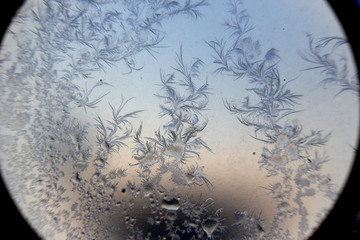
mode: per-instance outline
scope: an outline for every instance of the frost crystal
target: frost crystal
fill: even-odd
[[[99,1],[46,0],[26,2],[9,28],[0,61],[0,155],[1,173],[12,195],[26,218],[43,239],[277,239],[294,238],[294,231],[288,227],[297,224],[297,238],[303,239],[310,230],[313,216],[307,204],[313,200],[336,200],[338,188],[324,166],[331,160],[324,152],[333,135],[324,131],[309,129],[299,114],[303,96],[300,89],[292,88],[294,81],[284,81],[281,52],[274,48],[262,49],[262,42],[256,39],[250,15],[239,0],[230,1],[230,11],[222,10],[223,1],[193,0],[107,0]],[[341,52],[348,42],[341,37],[327,37],[317,40],[308,34],[309,49],[300,53],[301,58],[310,65],[306,72],[318,72],[322,84],[339,88],[338,94],[348,92],[359,93],[359,88],[348,59]],[[252,174],[242,160],[249,160],[241,151],[247,147],[247,140],[258,143],[259,150],[250,150],[253,163],[259,166],[259,175],[269,181],[261,187],[251,181],[260,197],[261,191],[266,191],[263,199],[245,202],[246,194],[235,192],[250,181],[234,181],[235,177]],[[227,20],[203,34],[195,32],[215,20],[213,13],[226,16]],[[263,220],[258,206],[269,206],[267,220]],[[232,136],[237,130],[251,130],[252,135]],[[172,55],[173,49],[167,45],[168,38],[175,43],[177,53]],[[233,88],[219,82],[234,78]],[[177,39],[177,29],[183,28],[184,39]],[[228,124],[235,114],[239,125]],[[208,33],[214,34],[214,40],[201,38]],[[211,21],[202,21],[204,13]],[[206,9],[212,3],[213,10]],[[255,203],[260,200],[267,204]],[[234,152],[227,151],[232,146]],[[325,216],[325,211],[317,216]]]

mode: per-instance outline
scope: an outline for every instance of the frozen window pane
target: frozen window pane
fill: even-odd
[[[49,239],[305,239],[319,225],[333,205],[344,185],[353,162],[358,137],[359,107],[359,88],[357,72],[349,44],[335,16],[324,1],[259,1],[241,0],[226,1],[188,0],[109,1],[33,0],[25,3],[15,17],[2,44],[0,72],[1,76],[0,152],[2,176],[11,194],[27,220],[40,236]]]

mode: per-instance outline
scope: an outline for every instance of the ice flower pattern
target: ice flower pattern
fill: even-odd
[[[259,41],[253,41],[249,34],[254,28],[249,24],[250,18],[246,11],[240,9],[241,1],[232,1],[230,20],[226,21],[225,26],[232,31],[226,40],[222,39],[206,42],[214,53],[214,63],[219,67],[214,71],[219,74],[227,74],[240,81],[247,81],[253,86],[247,89],[251,94],[252,100],[247,95],[242,103],[234,100],[224,100],[224,105],[231,113],[236,115],[240,123],[245,126],[254,128],[255,134],[253,138],[265,144],[259,161],[260,169],[265,169],[268,177],[276,179],[280,177],[282,181],[277,180],[267,189],[276,203],[278,211],[275,215],[270,230],[264,233],[265,238],[287,239],[290,235],[279,230],[279,224],[287,219],[294,218],[299,219],[297,239],[304,239],[304,233],[309,230],[308,217],[308,212],[303,199],[314,196],[321,192],[325,198],[333,199],[336,195],[333,185],[327,179],[332,179],[321,171],[322,166],[329,160],[325,153],[321,156],[319,153],[320,147],[325,146],[330,138],[330,133],[325,134],[321,131],[311,130],[309,134],[304,134],[303,126],[297,118],[290,121],[290,117],[299,112],[296,108],[302,95],[293,92],[289,85],[290,81],[284,82],[280,77],[280,71],[278,64],[281,59],[278,51],[273,48],[267,51],[265,55],[261,57]],[[323,63],[335,63],[336,61],[325,61],[318,51],[334,39],[324,39],[323,45],[314,48],[310,37],[310,45],[311,53],[307,55],[302,55],[305,60],[315,63],[321,58]],[[324,68],[324,74],[333,74],[332,68],[324,64],[318,68]],[[335,45],[343,45],[339,38]],[[345,87],[341,92],[349,89]],[[307,179],[311,175],[311,181]]]
[[[44,239],[50,239],[232,239],[271,239],[304,238],[310,229],[311,212],[306,203],[312,199],[333,200],[337,197],[336,186],[324,167],[331,160],[325,151],[332,134],[311,129],[297,118],[303,95],[293,88],[293,80],[284,81],[281,52],[274,48],[264,49],[253,33],[252,19],[240,0],[229,1],[230,7],[223,24],[223,32],[212,31],[215,40],[202,39],[203,34],[193,34],[194,42],[176,40],[176,54],[166,45],[175,35],[169,29],[186,19],[199,28],[208,22],[200,20],[204,13],[214,15],[207,7],[220,2],[204,0],[108,0],[98,1],[45,0],[41,1],[27,1],[18,13],[8,31],[10,49],[2,48],[0,64],[0,104],[2,111],[0,118],[0,154],[1,172],[12,195],[27,219]],[[251,135],[240,136],[260,144],[262,152],[251,154],[259,168],[259,172],[271,183],[258,189],[267,193],[274,212],[270,219],[263,219],[259,209],[241,206],[245,198],[233,201],[234,210],[215,198],[223,190],[213,179],[215,169],[209,169],[212,163],[230,167],[237,165],[245,172],[239,155],[229,164],[222,152],[231,129],[216,121],[224,118],[230,121],[236,115],[236,130],[251,130]],[[337,53],[348,43],[341,37],[327,37],[316,40],[309,34],[309,49],[299,54],[310,65],[307,71],[320,70],[320,81],[326,85],[340,88],[338,94],[348,92],[359,93],[354,74],[350,73],[348,60]],[[244,95],[234,98],[216,88],[219,79],[226,81],[233,78],[240,84],[239,89]],[[138,99],[143,90],[150,97],[158,111],[149,111],[148,99]],[[297,223],[297,237],[286,228],[289,221]],[[192,35],[193,28],[184,24],[184,33]],[[222,109],[223,116],[213,115],[214,109]],[[146,116],[154,116],[155,124],[151,125]],[[128,91],[132,86],[142,86],[136,92]],[[236,151],[242,148],[242,139],[236,147]],[[148,83],[141,77],[149,73]],[[214,179],[224,179],[220,174]],[[232,90],[236,95],[238,88]]]

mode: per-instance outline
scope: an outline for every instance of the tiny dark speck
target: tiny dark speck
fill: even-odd
[[[254,155],[257,153],[253,152],[253,156]]]
[[[123,193],[127,192],[126,191],[126,189],[124,188],[120,191]]]

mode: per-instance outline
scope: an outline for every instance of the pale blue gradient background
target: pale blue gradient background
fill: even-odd
[[[125,98],[136,97],[128,104],[136,109],[146,109],[136,121],[143,123],[143,136],[154,136],[154,131],[166,122],[166,117],[158,119],[159,101],[153,94],[159,91],[160,69],[167,73],[175,72],[169,67],[175,65],[175,58],[182,44],[184,58],[190,62],[192,57],[201,58],[206,65],[202,70],[201,79],[208,79],[211,92],[208,110],[204,113],[209,119],[208,125],[201,134],[215,154],[203,151],[199,164],[204,165],[207,176],[215,186],[215,191],[204,190],[205,194],[216,198],[220,206],[222,202],[229,204],[236,202],[240,206],[253,209],[257,212],[262,211],[263,218],[270,219],[276,209],[271,207],[271,199],[260,186],[267,186],[268,179],[265,175],[265,171],[258,171],[258,161],[264,144],[249,137],[254,133],[252,128],[243,126],[223,106],[222,98],[243,100],[248,94],[245,89],[249,86],[245,79],[234,81],[233,77],[212,73],[217,66],[213,64],[212,52],[204,42],[223,37],[224,30],[223,20],[228,18],[228,5],[220,1],[212,1],[211,5],[203,8],[203,16],[195,22],[191,19],[175,18],[163,25],[166,37],[160,44],[161,48],[156,49],[155,59],[145,51],[139,54],[135,59],[139,66],[145,65],[142,70],[128,75],[122,75],[120,70],[115,68],[99,77],[114,85],[117,90],[113,90],[101,104],[105,105],[106,101],[113,103],[119,102],[119,91]],[[329,6],[322,1],[269,1],[261,0],[259,1],[244,1],[243,5],[247,10],[250,17],[250,22],[254,29],[249,35],[254,39],[260,41],[263,55],[270,48],[278,49],[282,59],[279,66],[281,76],[288,80],[297,79],[287,86],[295,92],[304,95],[296,108],[301,111],[288,119],[298,118],[303,125],[304,131],[309,133],[311,129],[322,130],[326,133],[332,131],[332,136],[325,149],[331,160],[323,170],[332,176],[333,183],[341,189],[347,178],[354,156],[351,146],[357,146],[359,115],[357,97],[346,93],[332,99],[338,89],[329,87],[324,90],[319,84],[320,77],[317,72],[303,71],[308,66],[297,53],[308,48],[308,39],[305,33],[312,33],[316,36],[345,36]],[[307,203],[309,208],[316,212],[332,203],[311,201]],[[122,156],[120,162],[132,162],[130,155]],[[110,109],[105,106],[97,109],[96,114],[106,114],[106,112],[99,113],[99,109]],[[352,56],[348,50],[346,56],[352,61]],[[233,211],[225,207],[226,211]],[[254,157],[253,152],[257,153]]]
[[[101,79],[115,87],[104,86],[97,88],[92,97],[111,91],[95,109],[87,109],[87,113],[81,108],[74,108],[72,114],[85,122],[89,121],[94,123],[93,119],[98,115],[105,119],[111,119],[109,103],[115,106],[120,104],[122,95],[124,99],[133,98],[126,107],[126,111],[144,110],[132,123],[136,127],[143,125],[143,137],[154,137],[154,132],[170,119],[157,117],[160,111],[158,98],[154,96],[160,89],[160,70],[169,74],[175,72],[170,66],[175,66],[176,55],[182,45],[185,62],[189,62],[194,58],[200,58],[205,64],[201,71],[201,83],[207,78],[211,91],[209,104],[204,114],[209,120],[207,127],[200,134],[213,151],[213,154],[202,150],[199,165],[205,167],[206,176],[214,186],[214,190],[210,190],[203,186],[194,189],[201,189],[204,199],[211,196],[217,200],[217,205],[224,208],[225,212],[231,214],[236,206],[253,210],[257,213],[262,212],[263,218],[269,220],[276,211],[271,198],[261,186],[267,186],[271,180],[265,176],[265,171],[259,171],[259,160],[264,144],[249,136],[254,134],[253,128],[244,126],[237,121],[236,116],[230,114],[223,104],[222,99],[241,100],[248,95],[246,88],[250,86],[245,79],[234,81],[234,77],[213,73],[217,66],[213,62],[213,53],[206,42],[223,37],[225,28],[222,24],[229,16],[226,1],[210,1],[211,5],[201,9],[202,18],[195,20],[176,17],[162,24],[166,36],[154,53],[155,58],[145,51],[138,54],[135,59],[138,66],[143,66],[142,71],[134,71],[130,74],[125,74],[128,70],[124,64],[119,64],[88,79],[88,88]],[[296,108],[303,111],[290,116],[289,119],[299,119],[306,133],[313,129],[333,132],[330,140],[324,149],[331,160],[323,170],[332,176],[332,181],[339,190],[344,186],[354,157],[354,152],[350,146],[357,146],[359,127],[359,102],[356,96],[345,93],[333,99],[338,90],[330,88],[324,89],[319,85],[320,76],[318,72],[302,71],[308,67],[298,52],[308,48],[308,39],[305,33],[312,33],[315,37],[330,36],[345,36],[331,9],[324,1],[302,0],[253,1],[247,0],[243,5],[250,17],[250,24],[255,28],[250,34],[254,40],[260,40],[263,55],[270,48],[277,48],[282,59],[279,66],[281,76],[287,80],[296,79],[287,86],[297,93],[304,95]],[[126,148],[113,156],[109,163],[113,167],[127,167],[135,161],[131,157],[131,150]],[[307,203],[314,228],[315,215],[322,209],[330,207],[334,203],[328,202],[313,201]],[[129,169],[128,179],[136,178],[136,172]],[[95,132],[93,127],[90,132],[89,142],[95,139]],[[349,49],[344,53],[351,62],[353,58]],[[8,37],[3,44],[10,48],[12,43]],[[296,229],[297,225],[289,221],[287,228]],[[84,82],[78,82],[78,86],[85,86]],[[186,187],[178,191],[189,191]],[[354,65],[349,71],[355,71]],[[270,223],[265,220],[265,227]]]

